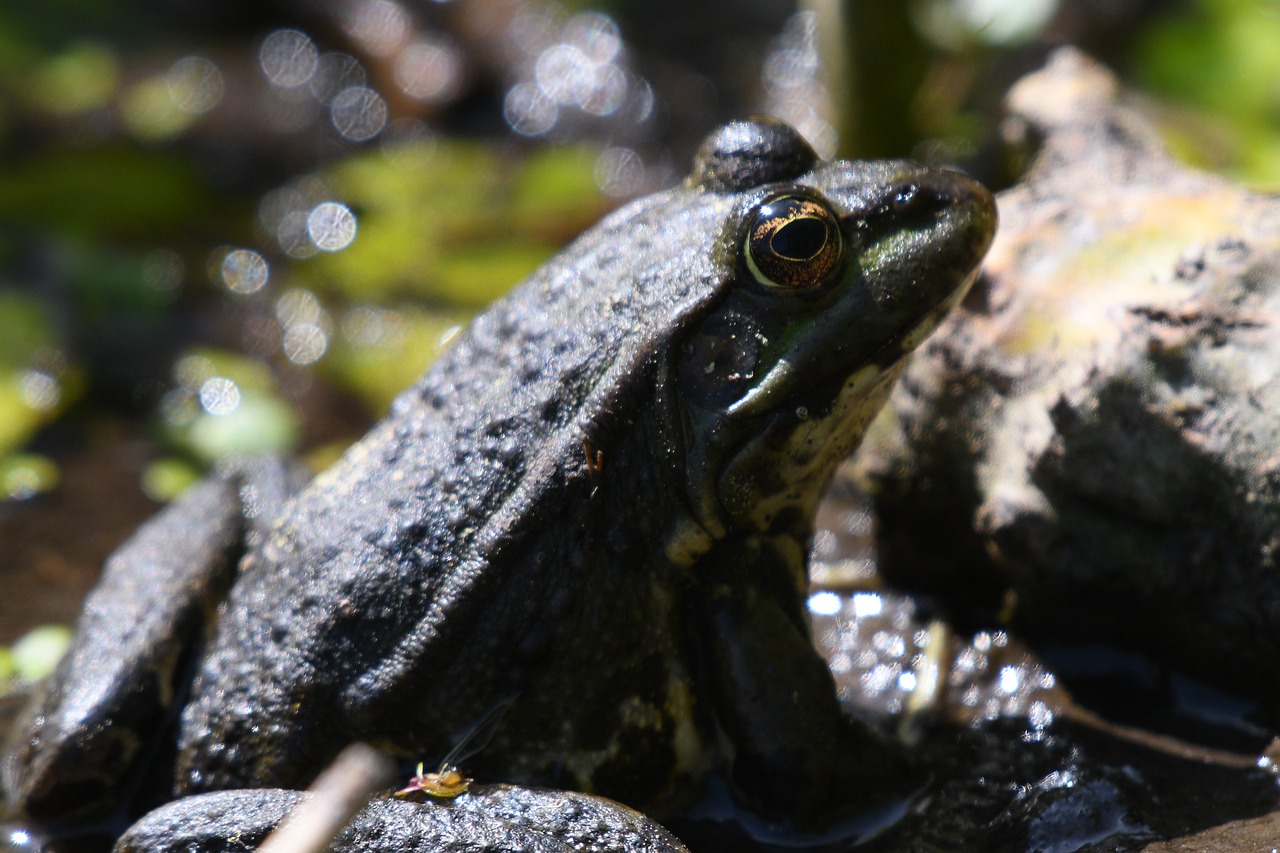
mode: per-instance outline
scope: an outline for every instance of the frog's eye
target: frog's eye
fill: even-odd
[[[842,238],[835,214],[822,202],[806,196],[781,196],[760,205],[753,213],[747,234],[745,257],[748,269],[759,282],[767,286],[789,290],[802,289],[824,282],[838,266],[842,255]]]

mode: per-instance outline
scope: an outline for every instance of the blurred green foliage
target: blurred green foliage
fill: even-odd
[[[93,147],[68,146],[41,150],[0,165],[0,220],[10,220],[67,234],[91,235],[100,239],[132,239],[161,240],[182,233],[194,223],[212,220],[220,210],[204,183],[197,176],[195,167],[177,152],[149,150],[117,142]]]
[[[0,288],[0,497],[27,497],[47,490],[57,483],[56,470],[49,461],[33,454],[14,456],[14,452],[25,446],[39,429],[56,418],[82,391],[83,384],[79,372],[67,367],[58,355],[59,342],[47,310],[38,300]]]
[[[57,470],[41,456],[20,453],[44,427],[95,386],[115,344],[146,344],[176,326],[199,330],[182,359],[202,358],[235,382],[242,397],[232,411],[217,416],[200,406],[199,389],[174,378],[165,394],[150,392],[167,455],[147,472],[148,492],[171,496],[226,452],[296,450],[301,434],[291,389],[276,386],[283,367],[311,369],[376,416],[432,362],[457,328],[604,212],[610,203],[596,187],[597,146],[530,146],[499,137],[467,138],[420,134],[414,142],[334,146],[326,114],[319,111],[302,149],[325,151],[293,162],[282,151],[302,138],[297,130],[280,131],[244,105],[264,96],[267,84],[255,70],[257,37],[273,23],[207,36],[118,0],[15,0],[0,6],[0,222],[0,480],[9,495],[24,496],[57,483]],[[845,149],[861,155],[970,154],[992,135],[994,92],[978,96],[985,75],[1050,26],[1054,0],[914,0],[909,4],[832,4],[818,32],[833,68],[846,70],[846,79],[827,78],[829,92],[844,105]],[[1272,0],[1193,0],[1146,19],[1128,66],[1136,80],[1179,109],[1166,111],[1172,142],[1188,159],[1258,182],[1280,181],[1280,4]],[[262,186],[239,194],[210,179],[221,159],[254,158],[265,186],[305,187],[306,205],[334,199],[350,207],[359,225],[354,241],[340,251],[292,251],[268,232],[250,236]],[[201,322],[210,310],[273,323],[273,303],[292,290],[315,295],[322,305],[325,346],[314,360],[296,360],[279,341],[251,358],[230,353],[240,338],[227,321]],[[264,91],[231,93],[239,112],[179,110],[167,75],[176,54],[206,52]],[[270,283],[259,293],[233,296],[211,286],[200,261],[219,243],[253,248],[271,267]],[[21,288],[10,270],[33,245],[48,267]],[[173,359],[175,350],[157,344],[133,358]],[[90,347],[63,338],[69,334],[98,336]],[[90,361],[67,364],[79,350]],[[37,393],[52,380],[55,396]],[[627,2],[607,4],[625,15]]]
[[[0,695],[17,684],[31,684],[49,676],[71,643],[72,634],[71,627],[63,625],[44,625],[31,630],[9,646],[0,646]]]
[[[1226,172],[1252,184],[1280,183],[1280,4],[1274,0],[1197,0],[1150,28],[1135,54],[1134,69],[1140,83],[1165,100],[1189,108],[1194,112],[1167,116],[1166,134],[1180,156],[1203,167]]]
[[[340,295],[349,300],[382,302],[405,296],[472,308],[481,308],[530,273],[568,239],[600,215],[606,207],[592,177],[597,150],[582,145],[539,149],[522,156],[498,144],[442,139],[399,146],[390,151],[372,150],[351,157],[317,176],[359,216],[359,235],[348,249],[320,254],[297,265],[296,276],[319,291]]]
[[[342,320],[342,333],[321,366],[327,376],[362,402],[368,412],[376,416],[386,411],[395,397],[414,383],[460,330],[469,318],[469,312],[455,309],[429,309],[407,305],[386,308],[364,305],[349,310]]]
[[[522,153],[494,142],[436,139],[356,154],[313,176],[357,214],[357,238],[343,251],[317,254],[292,266],[292,279],[341,304],[339,330],[320,366],[324,374],[378,415],[434,361],[449,337],[472,313],[508,291],[605,210],[606,201],[594,183],[596,148],[587,146],[549,147]]]
[[[161,407],[166,445],[182,455],[165,457],[150,465],[144,475],[144,487],[157,501],[171,498],[192,484],[206,467],[225,457],[237,455],[288,454],[297,450],[300,426],[296,409],[281,399],[272,371],[263,361],[232,352],[203,348],[187,352],[175,362],[174,374],[179,386],[168,393]]]

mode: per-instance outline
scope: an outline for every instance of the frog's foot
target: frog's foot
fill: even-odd
[[[608,800],[583,794],[499,785],[478,785],[444,805],[378,798],[365,806],[327,849],[341,853],[363,853],[367,851],[416,851],[422,853],[463,849],[541,853],[553,851],[598,850],[644,853],[688,853],[685,847],[660,825],[634,811]],[[295,791],[268,789],[224,791],[187,797],[153,811],[136,823],[116,844],[114,853],[159,853],[198,850],[210,853],[255,851],[281,820],[311,795]]]
[[[53,675],[40,702],[32,708],[25,727],[5,765],[5,788],[12,807],[37,821],[83,821],[114,813],[155,758],[149,746],[186,691],[191,674],[190,660],[206,623],[231,584],[246,540],[258,535],[302,477],[297,468],[276,460],[245,460],[196,485],[144,525],[107,560],[100,583],[88,599],[72,646]]]

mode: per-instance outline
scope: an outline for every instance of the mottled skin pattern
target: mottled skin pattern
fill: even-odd
[[[856,445],[908,353],[962,295],[994,230],[994,206],[987,191],[963,177],[902,162],[826,164],[785,124],[746,122],[723,127],[705,143],[689,185],[630,204],[595,227],[471,325],[443,358],[365,439],[283,506],[270,533],[250,541],[177,725],[175,766],[157,765],[176,795],[232,787],[302,787],[346,742],[362,738],[411,760],[443,756],[480,719],[493,720],[493,738],[466,766],[477,777],[598,791],[659,812],[688,805],[708,772],[724,773],[738,802],[767,815],[814,823],[883,803],[905,790],[905,763],[876,733],[842,716],[828,670],[809,642],[804,612],[805,554],[816,500],[836,463]],[[742,256],[743,236],[771,199],[789,194],[816,201],[842,242],[839,264],[793,288],[754,279]],[[110,702],[72,718],[63,712],[95,687],[85,679],[62,678],[28,731],[15,777],[41,766],[43,806],[63,804],[58,762],[38,759],[61,743],[91,744],[116,724]],[[100,602],[131,619],[128,602]],[[78,647],[111,641],[82,634]]]
[[[335,745],[359,737],[394,745],[406,755],[440,755],[493,705],[514,696],[493,744],[476,759],[505,753],[506,777],[585,786],[591,780],[553,771],[567,751],[607,753],[618,732],[631,731],[614,763],[623,796],[664,790],[673,766],[670,702],[687,702],[692,661],[676,591],[688,581],[661,554],[668,524],[686,510],[651,447],[660,446],[654,409],[636,406],[634,397],[651,400],[661,352],[711,292],[713,248],[732,200],[684,193],[654,198],[599,226],[595,239],[580,242],[475,323],[418,386],[399,398],[388,418],[290,504],[274,534],[243,568],[182,724],[180,782],[189,789],[296,783],[330,759]],[[688,230],[687,257],[661,250],[673,220]],[[584,441],[602,454],[603,468],[595,477],[587,469]],[[670,287],[676,272],[684,292]]]

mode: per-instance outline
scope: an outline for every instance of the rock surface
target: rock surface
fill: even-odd
[[[994,611],[1003,606],[1016,630],[1032,640],[1126,648],[1260,703],[1265,721],[1280,722],[1280,566],[1280,200],[1180,166],[1168,157],[1145,120],[1123,100],[1114,77],[1077,53],[1065,50],[1010,92],[1006,139],[1031,158],[1023,181],[999,197],[1001,229],[978,284],[960,311],[918,354],[863,451],[855,477],[875,484],[883,571],[890,580]]]

